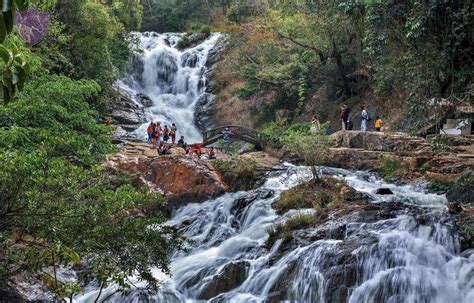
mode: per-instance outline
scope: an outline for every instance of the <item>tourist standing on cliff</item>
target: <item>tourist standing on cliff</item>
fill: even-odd
[[[383,123],[382,119],[378,116],[377,115],[374,123],[374,126],[376,131],[379,132],[382,130]]]
[[[157,122],[155,127],[154,138],[154,144],[156,145],[160,145],[161,141],[161,127],[160,122]]]
[[[170,135],[171,135],[172,144],[175,144],[176,138],[177,128],[174,122],[171,127]]]
[[[320,124],[319,120],[314,116],[313,115],[311,122],[311,126],[310,130],[312,134],[317,134],[321,127]]]
[[[224,149],[225,153],[228,153],[230,150],[230,139],[232,134],[229,128],[227,127],[222,131],[224,144]]]
[[[362,106],[361,109],[361,130],[364,132],[368,131],[367,130],[367,122],[371,120],[364,106]]]
[[[341,108],[340,119],[341,117],[342,125],[342,130],[348,130],[349,128],[349,122],[351,110],[345,103]]]
[[[150,122],[149,126],[147,128],[147,141],[148,143],[152,143],[153,136],[153,132],[155,125],[153,122]]]
[[[169,129],[167,125],[166,124],[163,130],[163,141],[167,143],[169,139]]]

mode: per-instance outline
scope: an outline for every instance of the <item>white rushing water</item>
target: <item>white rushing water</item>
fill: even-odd
[[[292,213],[280,216],[270,206],[279,196],[281,192],[308,179],[309,171],[303,167],[288,166],[285,171],[272,173],[260,188],[247,192],[230,193],[203,203],[186,205],[176,210],[168,224],[178,227],[193,242],[187,253],[175,253],[171,263],[172,278],[155,270],[155,275],[163,282],[158,293],[144,298],[139,291],[132,290],[128,296],[112,295],[108,302],[259,302],[287,300],[291,302],[416,302],[463,303],[474,302],[474,254],[459,255],[459,243],[445,214],[447,201],[444,196],[425,193],[421,186],[389,184],[369,173],[327,168],[324,173],[346,181],[357,190],[366,194],[373,204],[403,202],[406,206],[389,218],[361,222],[354,220],[342,223],[346,226],[342,234],[335,236],[316,228],[303,231],[306,241],[298,241],[296,245],[283,247],[281,240],[276,241],[271,248],[265,246],[268,236],[267,230],[274,224],[286,220]],[[75,302],[92,302],[99,290],[96,285],[87,287],[84,295],[76,298]],[[375,194],[376,188],[389,187],[395,193],[389,198]],[[219,284],[220,293],[216,291],[217,277],[229,272],[226,282]],[[116,291],[113,285],[103,292],[104,298]],[[344,289],[346,279],[354,281],[352,286]],[[336,225],[341,220],[336,218],[330,223]],[[318,236],[323,231],[324,237]]]
[[[153,102],[152,106],[144,108],[147,122],[142,125],[133,133],[141,140],[145,135],[147,126],[150,121],[161,122],[162,127],[175,123],[178,129],[178,136],[184,136],[187,142],[200,142],[202,137],[194,122],[194,114],[197,100],[205,91],[207,85],[206,72],[208,68],[206,64],[209,53],[222,35],[218,33],[213,33],[205,40],[194,47],[180,51],[175,47],[184,34],[172,33],[159,34],[151,32],[133,34],[139,38],[139,52],[136,57],[131,60],[128,77],[117,83],[120,88],[129,93],[132,97],[141,94],[148,96]],[[140,103],[136,100],[134,101],[141,107]]]

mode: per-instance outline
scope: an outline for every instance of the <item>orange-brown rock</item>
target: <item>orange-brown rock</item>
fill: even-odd
[[[187,157],[180,148],[172,148],[172,156],[159,156],[155,147],[145,143],[129,142],[121,152],[108,158],[103,166],[110,169],[125,171],[139,176],[139,186],[147,185],[153,191],[162,192],[168,202],[176,203],[181,202],[195,202],[205,200],[219,195],[227,191],[228,187],[222,180],[220,176],[214,169],[209,161],[195,157]]]

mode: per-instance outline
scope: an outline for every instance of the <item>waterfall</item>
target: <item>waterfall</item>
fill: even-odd
[[[426,193],[422,184],[402,186],[388,183],[367,172],[357,172],[340,169],[323,168],[324,174],[343,180],[367,196],[371,204],[398,205],[389,218],[378,218],[361,222],[352,218],[350,214],[332,220],[323,227],[316,227],[296,232],[295,239],[301,238],[292,245],[284,245],[280,239],[269,248],[266,244],[269,229],[273,224],[287,220],[295,211],[280,216],[270,207],[282,192],[308,179],[310,175],[309,168],[286,165],[286,170],[271,173],[260,188],[246,192],[229,193],[203,203],[192,203],[177,209],[167,223],[180,229],[184,236],[193,241],[187,252],[178,252],[172,257],[171,278],[156,270],[154,274],[162,283],[159,292],[144,299],[139,291],[133,289],[125,298],[116,293],[110,297],[109,302],[265,302],[269,301],[310,302],[454,302],[461,303],[474,302],[474,255],[471,250],[460,254],[459,241],[446,214],[446,196]],[[84,294],[75,298],[75,302],[89,302],[98,295],[98,286],[93,284],[86,288]],[[378,187],[388,187],[395,193],[389,197],[375,194]],[[115,289],[113,285],[104,290],[104,297],[114,293]],[[331,228],[338,230],[342,226],[341,232],[329,233]],[[145,286],[136,280],[137,286]],[[309,209],[303,212],[315,212]]]
[[[117,82],[119,88],[130,95],[132,100],[143,110],[147,122],[141,125],[134,133],[139,140],[145,136],[147,126],[150,121],[161,122],[162,127],[175,123],[178,129],[178,136],[184,136],[186,141],[192,143],[201,141],[202,137],[194,122],[196,105],[199,98],[205,94],[208,83],[207,75],[210,67],[207,61],[209,54],[222,35],[218,33],[213,33],[206,39],[195,46],[181,51],[177,49],[178,42],[185,35],[171,33],[159,34],[151,32],[144,33],[133,33],[133,37],[139,38],[139,45],[135,56],[131,59],[127,77]],[[139,98],[149,98],[151,104],[143,105]]]

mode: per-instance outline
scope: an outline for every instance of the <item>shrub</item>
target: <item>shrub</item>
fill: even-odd
[[[249,190],[254,188],[259,179],[259,177],[255,170],[256,166],[256,162],[253,160],[248,160],[234,159],[229,161],[220,159],[213,162],[214,167],[217,169],[222,176],[224,180],[229,186],[232,190],[236,191],[241,190]]]
[[[395,157],[386,155],[384,155],[380,161],[378,166],[377,169],[384,179],[387,179],[395,177],[401,177],[406,172],[406,168],[404,167],[400,161],[400,160]]]

